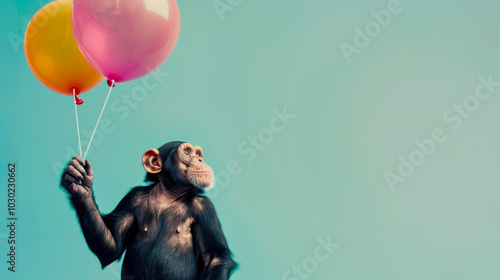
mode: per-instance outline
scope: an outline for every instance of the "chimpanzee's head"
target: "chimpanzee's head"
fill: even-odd
[[[200,146],[194,146],[189,143],[180,141],[173,141],[165,144],[158,149],[149,149],[144,153],[142,158],[143,166],[147,172],[145,181],[158,182],[162,181],[166,185],[193,186],[201,189],[210,190],[214,185],[214,175],[211,167],[204,162],[204,154]]]

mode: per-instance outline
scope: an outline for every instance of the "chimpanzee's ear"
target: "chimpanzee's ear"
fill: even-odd
[[[162,169],[162,162],[159,155],[159,151],[156,149],[149,149],[143,154],[142,161],[144,169],[149,173],[154,174],[160,173]]]

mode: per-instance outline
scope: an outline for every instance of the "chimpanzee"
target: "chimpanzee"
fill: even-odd
[[[98,258],[103,268],[121,257],[126,248],[122,269],[122,279],[167,280],[189,280],[198,279],[202,280],[229,279],[232,272],[238,265],[233,259],[213,204],[203,193],[214,185],[214,175],[210,166],[205,163],[202,149],[185,142],[177,141],[166,143],[158,149],[149,149],[142,156],[143,166],[147,172],[145,181],[153,184],[132,188],[110,214],[102,215],[96,205],[92,187],[93,181],[93,173],[89,161],[75,155],[61,176],[61,185],[69,192],[71,204],[75,209],[85,238],[90,249]]]

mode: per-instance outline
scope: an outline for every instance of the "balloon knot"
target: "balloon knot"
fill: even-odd
[[[77,97],[75,97],[75,101],[76,105],[80,105],[83,104],[83,100]]]
[[[77,97],[79,96],[76,95],[80,94],[80,91],[79,90],[75,88],[74,91],[75,95],[74,93],[75,103],[76,105],[80,105],[83,104],[83,100]]]
[[[115,87],[115,85],[114,80],[108,79],[107,80],[108,87],[109,86]]]

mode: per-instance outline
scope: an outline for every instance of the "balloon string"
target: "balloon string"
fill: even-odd
[[[106,98],[100,114],[97,122],[93,132],[86,150],[85,154],[83,158],[85,160],[90,147],[94,136],[100,121],[104,110],[108,101],[110,94],[114,86],[115,80],[111,80],[111,84]]]
[[[76,100],[76,90],[74,87],[73,89],[74,103],[75,109],[76,123],[78,136],[79,148],[80,153],[80,157],[82,156],[81,139],[80,137],[79,122],[77,110],[77,104],[75,100]]]

